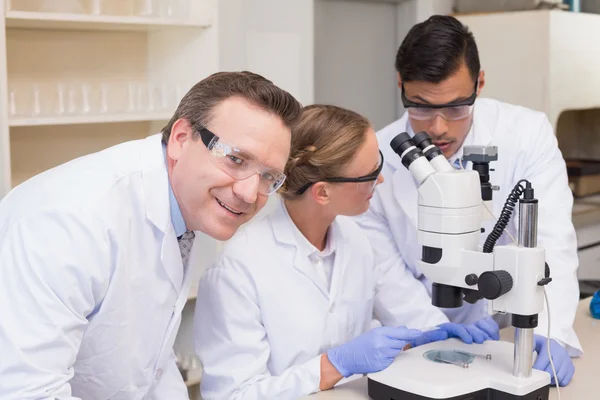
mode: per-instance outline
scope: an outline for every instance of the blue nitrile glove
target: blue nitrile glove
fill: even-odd
[[[592,317],[596,319],[600,319],[600,290],[599,290],[594,293],[594,294],[591,299],[589,308],[591,313]]]
[[[342,376],[348,377],[354,374],[362,374],[381,371],[391,364],[395,358],[403,349],[408,344],[423,333],[419,330],[402,327],[378,327],[363,334],[342,345],[332,348],[327,351],[327,356],[329,360]]]
[[[491,317],[487,317],[477,321],[473,324],[465,325],[466,324],[446,323],[439,325],[439,329],[446,331],[449,338],[459,338],[465,343],[469,344],[476,343],[480,344],[487,340],[499,340],[499,328],[496,322]]]
[[[411,343],[412,347],[417,347],[426,344],[434,342],[441,341],[448,339],[448,332],[444,330],[440,329],[435,329],[433,330],[427,331],[413,341]]]
[[[552,338],[550,341],[550,351],[559,383],[560,386],[566,386],[571,380],[575,371],[575,367],[566,349]],[[534,335],[534,341],[535,351],[539,354],[533,366],[534,369],[548,372],[551,377],[551,384],[554,385],[556,384],[549,359],[547,348],[547,338],[541,335]]]
[[[500,340],[500,330],[499,326],[495,320],[490,316],[478,320],[474,323],[475,327],[487,334],[487,340]]]

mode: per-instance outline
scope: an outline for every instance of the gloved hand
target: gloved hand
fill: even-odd
[[[487,317],[477,321],[473,324],[468,325],[452,323],[445,323],[438,326],[441,330],[447,331],[448,338],[459,338],[465,343],[469,344],[476,343],[480,344],[487,340],[499,340],[499,327],[492,317]]]
[[[410,343],[412,347],[417,347],[426,344],[434,342],[441,341],[448,339],[448,333],[446,330],[438,329],[427,331]]]
[[[403,349],[408,344],[423,333],[419,330],[402,327],[378,327],[367,332],[342,345],[332,348],[327,351],[327,356],[329,360],[342,376],[348,377],[354,374],[362,374],[381,371],[391,364],[395,358]]]
[[[550,351],[560,386],[566,386],[571,380],[575,371],[574,365],[566,349],[553,339],[550,339]],[[540,335],[534,335],[534,346],[538,356],[533,366],[534,369],[548,372],[551,376],[551,384],[554,385],[556,384],[549,359],[548,355],[547,338]]]

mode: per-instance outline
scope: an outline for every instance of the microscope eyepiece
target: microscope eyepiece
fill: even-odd
[[[413,142],[419,147],[423,150],[429,146],[433,144],[432,143],[430,136],[424,131],[417,133],[413,138]]]
[[[400,156],[409,148],[415,146],[409,134],[404,132],[393,138],[390,144],[394,152],[395,152]]]
[[[402,164],[407,168],[416,160],[423,156],[421,150],[417,147],[415,145],[412,139],[408,133],[404,132],[396,136],[390,143],[391,148],[401,157]]]
[[[423,152],[426,158],[430,161],[434,159],[434,158],[443,154],[439,148],[433,144],[431,139],[429,135],[424,131],[418,133],[413,137],[413,141]]]

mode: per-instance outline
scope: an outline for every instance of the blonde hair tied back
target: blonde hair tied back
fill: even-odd
[[[289,199],[298,198],[296,192],[308,183],[314,183],[328,177],[341,176],[345,167],[353,158],[358,150],[365,140],[365,135],[371,124],[366,118],[353,111],[332,105],[323,105],[317,104],[303,108],[298,122],[292,128],[292,136],[290,156],[285,168],[286,180],[279,192],[284,198]]]

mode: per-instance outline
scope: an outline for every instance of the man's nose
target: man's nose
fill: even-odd
[[[429,134],[435,137],[440,137],[448,131],[448,126],[446,120],[440,115],[436,115],[431,121],[429,127]]]
[[[260,176],[258,174],[254,174],[246,179],[236,181],[233,186],[233,192],[239,197],[247,203],[252,204],[256,202],[258,194],[260,180]]]

